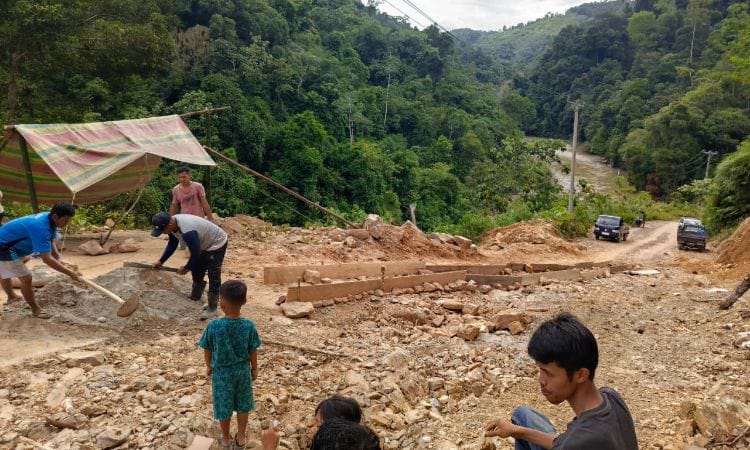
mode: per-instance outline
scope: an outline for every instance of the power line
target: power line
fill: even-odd
[[[388,0],[383,0],[385,4],[386,3],[392,7],[397,11],[403,15],[406,19],[414,23],[423,28],[427,28],[424,25],[415,19],[411,17]]]
[[[421,9],[410,0],[402,0],[405,4],[409,6],[413,9],[418,13],[424,17],[432,24],[433,24],[456,40],[460,42],[465,45],[469,46],[469,44],[456,36],[449,30],[440,24]]]

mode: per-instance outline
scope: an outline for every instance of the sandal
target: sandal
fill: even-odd
[[[42,311],[36,314],[32,314],[32,318],[42,319],[43,320],[47,320],[52,318],[52,315],[46,312]]]

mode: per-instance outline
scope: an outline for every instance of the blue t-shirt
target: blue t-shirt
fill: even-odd
[[[49,212],[44,212],[15,219],[3,225],[0,229],[0,260],[6,261],[19,259],[34,253],[49,253],[52,249],[52,242],[57,236],[57,228],[50,219]]]
[[[249,353],[260,347],[261,341],[254,323],[250,319],[240,318],[235,319],[224,317],[210,322],[206,328],[198,344],[202,348],[212,352],[211,361],[211,368],[216,369],[231,367],[242,364],[247,365],[249,361]]]

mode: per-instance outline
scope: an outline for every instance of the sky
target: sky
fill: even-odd
[[[588,0],[409,0],[438,23],[449,30],[460,28],[467,28],[490,31],[502,29],[504,25],[510,26],[536,19],[543,17],[547,12],[562,13],[569,8],[586,2]],[[410,7],[404,0],[381,0],[380,10],[390,15],[403,17],[404,13],[410,17],[412,24],[421,28],[416,22],[425,25],[429,25],[430,21]]]

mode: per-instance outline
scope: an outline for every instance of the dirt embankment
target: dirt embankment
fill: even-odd
[[[333,394],[355,397],[365,410],[365,423],[376,430],[385,449],[477,450],[484,423],[491,418],[508,417],[515,406],[528,403],[549,416],[558,429],[564,429],[573,414],[565,405],[551,406],[539,392],[535,366],[525,353],[526,344],[535,325],[561,311],[573,311],[593,330],[601,347],[597,383],[619,390],[633,413],[641,448],[682,450],[685,445],[722,450],[748,448],[750,438],[740,435],[750,421],[750,350],[737,344],[750,329],[750,304],[744,298],[731,310],[718,313],[715,305],[724,295],[712,279],[670,264],[677,251],[671,234],[677,224],[651,221],[645,229],[635,230],[628,242],[565,241],[543,222],[520,224],[492,231],[476,249],[433,241],[411,226],[375,225],[358,230],[277,228],[253,218],[239,217],[224,221],[231,238],[223,275],[246,281],[251,299],[242,314],[255,321],[264,342],[260,355],[260,376],[253,388],[257,409],[252,413],[249,438],[257,441],[262,420],[280,419],[284,431],[283,449],[300,449],[309,444],[308,428],[317,402]],[[211,418],[210,383],[205,379],[203,354],[194,346],[206,325],[196,320],[202,305],[185,299],[190,277],[125,268],[111,255],[92,257],[67,254],[89,276],[121,296],[139,293],[142,307],[130,320],[115,317],[116,303],[57,278],[37,293],[54,318],[45,322],[28,319],[22,302],[15,302],[0,322],[0,345],[30,351],[28,360],[0,370],[0,446],[26,450],[20,436],[55,449],[114,448],[185,448],[196,435],[215,437],[217,429]],[[361,294],[348,301],[315,309],[307,319],[291,320],[274,303],[287,287],[263,284],[259,275],[264,265],[419,259],[429,262],[484,263],[603,260],[644,259],[659,272],[650,277],[620,274],[588,281],[551,282],[511,291],[490,286],[431,286],[430,290]],[[33,358],[39,338],[49,342],[72,335],[92,353],[48,353]],[[143,232],[144,250],[128,259],[154,261],[165,242],[149,240]],[[680,257],[698,261],[711,258],[712,253],[679,252]],[[511,440],[496,439],[485,448],[512,450]],[[63,413],[59,405],[64,396],[72,399],[74,414]],[[85,340],[105,336],[107,342]]]
[[[742,263],[750,261],[750,218],[746,218],[742,223],[735,231],[732,236],[721,243],[717,248],[717,261],[724,264],[737,263]]]

